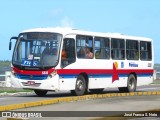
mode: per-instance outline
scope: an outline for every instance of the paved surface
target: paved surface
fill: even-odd
[[[61,111],[63,112],[53,113],[49,113],[53,115],[53,116],[58,114],[61,116],[65,116],[67,110],[68,111],[74,111],[70,113],[66,115],[70,116],[68,115],[70,114],[72,116],[72,113],[77,115],[80,114],[84,111],[93,111],[85,113],[84,117],[73,117],[68,118],[64,117],[55,117],[43,118],[43,120],[49,120],[56,119],[54,120],[61,119],[65,120],[68,119],[74,120],[89,119],[96,119],[91,116],[98,112],[96,111],[101,111],[99,112],[111,115],[116,115],[121,113],[121,111],[144,111],[154,109],[160,109],[160,95],[157,95],[145,96],[147,94],[145,93],[150,94],[149,92],[143,92],[144,96],[133,96],[115,97],[109,97],[101,99],[97,99],[91,100],[93,99],[87,100],[77,101],[63,102],[55,104],[50,105],[42,106],[27,108],[23,107],[23,109],[16,110],[21,112],[23,111],[27,112],[32,111]],[[35,94],[31,93],[28,95],[24,94],[5,96],[1,96],[0,99],[1,102],[0,105],[4,105],[27,102],[45,100],[50,100],[56,98],[63,98],[63,99],[68,97],[72,98],[71,94],[68,92],[65,92],[61,93],[50,93],[45,97],[37,97]],[[137,91],[140,91],[135,94],[137,94],[142,93],[142,91],[160,91],[160,85],[151,85],[147,86],[144,86],[138,87]],[[103,93],[104,95],[115,94],[119,94],[119,91],[116,89],[106,89]],[[38,120],[41,118],[31,118],[29,120]],[[86,113],[91,115],[90,117],[86,117]],[[2,118],[1,120],[6,120],[6,118]],[[88,96],[93,96],[92,94]],[[115,112],[110,112],[110,111],[114,111]],[[77,111],[76,113],[74,112]],[[156,119],[158,118],[153,118]]]
[[[14,104],[28,102],[38,101],[43,100],[47,100],[51,99],[56,98],[71,97],[72,95],[71,96],[70,92],[66,91],[62,92],[57,92],[59,93],[50,92],[44,97],[39,97],[33,93],[12,94],[5,96],[7,95],[3,94],[5,95],[1,94],[0,99],[1,103],[0,101],[0,106]],[[160,91],[160,85],[150,85],[146,86],[142,86],[137,88],[137,91]],[[106,93],[119,93],[118,89],[116,88],[112,89],[114,88],[110,89],[105,89],[104,93],[103,91],[104,95]]]
[[[136,111],[143,111],[155,109],[159,109],[160,107],[160,96],[136,96],[132,97],[118,97],[102,99],[93,100],[83,101],[73,102],[65,103],[50,105],[43,106],[30,108],[20,109],[16,111],[22,112],[25,111],[25,112],[29,112],[33,111],[36,112],[40,111],[41,114],[42,112],[42,118],[29,118],[29,120],[69,120],[67,119],[73,120],[77,120],[96,119],[93,117],[91,117],[94,113],[98,113],[100,111],[99,113],[105,113],[107,115],[114,115],[112,116],[118,115],[120,114],[125,115],[126,112],[121,112],[124,111],[132,111],[128,113],[136,113]],[[147,117],[143,118],[131,118],[134,120],[147,120],[145,119],[152,120],[159,120],[160,118],[156,117],[152,117],[146,118]],[[43,118],[43,114],[47,114],[48,112],[46,111],[54,111],[48,114],[48,115],[53,116],[59,114],[60,115],[64,117],[62,117],[53,117]],[[85,114],[86,116],[82,117],[78,117],[85,111]],[[71,114],[71,116],[67,114],[67,111],[72,111],[73,114]],[[113,120],[119,119],[117,120],[123,120],[119,118],[109,118]],[[76,113],[77,117],[70,117],[73,115],[74,116]],[[85,117],[88,116],[86,115],[86,114],[91,115],[90,117]],[[78,111],[78,113],[74,112],[77,111]],[[59,112],[55,113],[55,111]],[[1,120],[5,120],[4,118]],[[68,116],[66,117],[65,118],[64,116]]]
[[[89,100],[74,102],[65,103],[49,105],[36,107],[31,108],[19,109],[21,111],[32,111],[30,110],[37,111],[73,111],[123,111],[141,111],[155,109],[160,109],[160,96],[137,96],[131,97],[131,96],[129,97],[119,97],[107,98],[103,99]]]

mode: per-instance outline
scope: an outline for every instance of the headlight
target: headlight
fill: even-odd
[[[51,78],[55,76],[56,76],[57,72],[55,69],[49,76],[49,78]]]
[[[16,72],[13,70],[12,69],[11,74],[14,76],[16,76]]]

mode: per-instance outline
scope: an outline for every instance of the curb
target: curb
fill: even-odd
[[[156,95],[160,95],[160,91],[155,91],[151,92],[139,92],[123,93],[116,93],[96,94],[88,95],[80,96],[66,97],[60,98],[56,98],[48,100],[44,100],[32,102],[28,102],[24,103],[14,104],[10,105],[0,106],[0,111],[7,111],[19,109],[31,107],[40,106],[53,104],[65,102],[79,101],[84,100],[90,100],[101,99],[105,98],[120,97],[136,96],[145,96]]]

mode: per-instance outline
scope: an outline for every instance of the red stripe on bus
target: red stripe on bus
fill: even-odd
[[[114,74],[112,73],[117,72],[119,74],[128,74],[134,72],[138,74],[145,74],[149,73],[151,74],[153,73],[153,69],[119,69],[114,71],[113,69],[58,69],[57,72],[59,74],[79,74],[83,72],[84,72],[88,74]]]
[[[112,71],[114,70],[106,69],[101,70],[103,69],[58,69],[57,72],[59,74],[79,74],[84,72],[88,74],[107,74],[105,73],[109,74],[112,74]]]
[[[115,73],[120,74],[129,74],[133,72],[135,72],[137,74],[153,74],[153,69],[120,69],[116,70],[110,69],[57,69],[57,74],[79,74],[85,72],[83,73],[92,74],[111,74]],[[53,68],[54,69],[50,69],[46,71],[38,71],[24,70],[20,70],[14,67],[13,66],[13,70],[17,73],[22,74],[37,75],[51,74],[55,69]]]
[[[46,75],[51,74],[54,70],[55,69],[51,69],[44,71],[38,71],[24,70],[20,70],[14,67],[12,68],[14,72],[21,74],[30,75]]]

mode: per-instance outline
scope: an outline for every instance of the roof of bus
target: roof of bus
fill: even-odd
[[[104,37],[119,38],[127,39],[140,40],[151,41],[151,39],[149,38],[144,37],[132,36],[126,35],[119,33],[109,33],[93,32],[87,31],[70,28],[62,27],[56,27],[54,28],[38,28],[26,30],[21,32],[21,33],[30,32],[52,32],[61,34],[65,36],[67,33],[67,35],[72,34],[73,36],[73,34],[77,35],[75,34],[84,35],[95,36]]]

